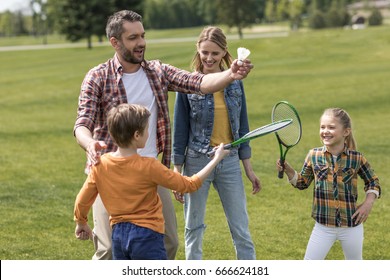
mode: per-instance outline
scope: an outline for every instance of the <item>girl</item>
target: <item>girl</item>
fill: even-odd
[[[241,81],[234,81],[224,89],[213,94],[202,95],[177,93],[174,112],[173,161],[175,170],[180,173],[184,163],[184,175],[191,176],[204,167],[211,160],[205,155],[220,143],[228,143],[246,134],[249,130],[244,89]],[[202,245],[203,237],[206,226],[204,222],[207,199],[211,183],[217,191],[221,200],[235,247],[237,259],[256,259],[255,249],[250,235],[245,193],[240,164],[241,159],[247,176],[252,183],[254,194],[261,190],[260,181],[253,171],[250,161],[251,151],[249,144],[244,142],[238,149],[233,149],[230,154],[224,159],[204,182],[201,188],[191,195],[185,194],[185,199],[179,194],[175,194],[177,200],[184,202],[185,226],[185,249],[186,259],[202,259]],[[207,27],[202,32],[197,43],[197,51],[193,60],[193,70],[206,74],[222,72],[225,67],[229,68],[233,60],[227,49],[226,38],[221,29],[214,27]]]
[[[367,219],[375,200],[380,197],[381,191],[378,178],[363,155],[356,150],[356,144],[352,132],[351,119],[345,110],[338,108],[331,108],[325,110],[320,120],[320,138],[324,146],[310,150],[306,158],[302,169],[299,175],[286,161],[284,165],[284,171],[292,185],[300,190],[308,188],[313,180],[315,181],[312,215],[316,222],[308,243],[304,259],[309,260],[323,260],[336,240],[340,241],[346,260],[361,260],[363,245],[363,224]],[[360,205],[356,204],[358,196],[357,181],[358,174],[363,180],[365,185],[364,190],[366,194],[365,201]],[[279,160],[276,167],[282,170]]]

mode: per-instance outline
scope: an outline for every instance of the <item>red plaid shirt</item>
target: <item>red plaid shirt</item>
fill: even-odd
[[[107,148],[101,153],[115,151],[116,147],[109,134],[106,122],[106,115],[111,108],[123,103],[127,103],[126,92],[122,80],[122,67],[116,55],[106,62],[91,69],[86,75],[81,86],[76,121],[74,127],[74,132],[77,127],[84,126],[93,132],[93,138],[99,141],[103,141],[107,144]],[[158,60],[144,61],[140,65],[144,70],[150,83],[151,88],[156,98],[158,107],[157,130],[157,147],[158,153],[163,153],[162,159],[162,163],[169,167],[171,158],[171,133],[168,102],[168,91],[178,91],[186,93],[200,93],[200,85],[204,75],[197,73],[191,73],[163,63]]]

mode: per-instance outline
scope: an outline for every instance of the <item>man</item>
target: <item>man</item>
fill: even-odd
[[[234,80],[244,79],[253,67],[248,59],[241,67],[235,60],[230,69],[220,73],[205,75],[198,73],[190,73],[167,64],[163,64],[159,60],[145,61],[144,56],[146,47],[145,34],[142,22],[142,17],[133,11],[124,10],[116,13],[108,19],[106,30],[107,36],[115,52],[114,57],[92,69],[87,73],[82,84],[79,99],[77,119],[74,128],[74,134],[80,146],[86,151],[89,165],[98,164],[102,153],[116,151],[116,145],[109,136],[106,120],[106,114],[111,108],[123,103],[132,103],[142,105],[148,108],[151,113],[149,129],[149,138],[144,148],[139,151],[142,156],[155,157],[162,153],[162,162],[168,167],[170,166],[171,144],[171,132],[167,98],[168,91],[178,91],[186,93],[197,93],[201,94],[218,91],[228,85]],[[93,206],[95,254],[92,259],[111,259],[111,231],[108,214],[98,196]],[[159,186],[159,194],[163,204],[163,213],[165,221],[165,238],[164,243],[167,251],[168,259],[174,259],[178,248],[176,217],[170,193],[167,189]]]

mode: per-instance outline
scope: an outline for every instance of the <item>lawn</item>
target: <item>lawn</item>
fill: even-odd
[[[79,48],[0,52],[0,145],[2,149],[0,160],[0,260],[88,260],[93,254],[92,242],[81,242],[74,237],[73,207],[74,199],[85,178],[83,172],[85,156],[72,134],[81,82],[87,70],[113,56],[112,47],[102,46],[91,50]],[[270,122],[272,105],[281,100],[287,100],[296,107],[302,119],[303,135],[301,142],[288,153],[286,159],[299,170],[308,150],[320,144],[318,133],[319,116],[326,107],[343,107],[350,113],[359,150],[366,156],[380,178],[383,197],[376,202],[365,226],[364,258],[371,260],[390,260],[389,230],[390,212],[390,199],[387,192],[389,159],[390,111],[389,75],[390,71],[390,47],[389,26],[358,30],[340,30],[306,31],[290,33],[288,37],[232,40],[228,44],[233,57],[237,47],[243,46],[251,50],[251,59],[255,67],[245,81],[246,94],[251,129]],[[249,181],[245,178],[251,231],[259,260],[302,260],[314,221],[310,218],[312,190],[298,191],[289,186],[286,179],[278,180],[275,163],[279,153],[275,137],[270,135],[251,142],[253,152],[252,163],[264,189],[255,196],[251,195]],[[225,260],[236,258],[222,208],[215,191],[211,191],[208,202],[206,222],[207,226],[204,242],[204,259]],[[158,59],[188,70],[195,48],[195,42],[149,43],[146,55],[147,59]],[[183,213],[181,204],[175,203],[177,214],[180,246],[177,258],[184,259],[183,238]],[[344,259],[338,242],[328,255],[328,259]],[[364,200],[363,183],[359,180],[359,201]],[[175,96],[172,92],[170,99],[171,115]]]

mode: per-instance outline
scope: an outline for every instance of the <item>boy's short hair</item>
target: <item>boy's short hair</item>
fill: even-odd
[[[125,103],[113,108],[108,112],[107,119],[108,129],[111,136],[114,142],[120,147],[125,148],[129,146],[134,137],[135,132],[137,131],[141,134],[143,134],[146,127],[147,126],[150,113],[146,107],[140,105],[134,104],[129,104]]]

